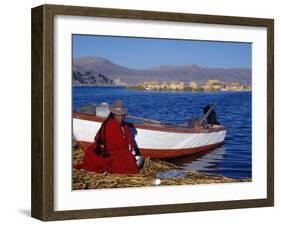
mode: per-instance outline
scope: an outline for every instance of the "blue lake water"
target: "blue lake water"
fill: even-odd
[[[93,103],[98,104],[105,102],[110,104],[116,100],[122,100],[129,111],[130,116],[131,115],[154,119],[171,123],[182,124],[194,117],[202,117],[202,108],[209,103],[215,102],[218,121],[227,128],[227,132],[224,145],[211,151],[191,156],[178,158],[169,160],[170,162],[188,169],[192,169],[211,174],[220,174],[228,177],[239,178],[252,178],[252,152],[251,109],[252,103],[251,92],[182,92],[160,91],[146,91],[130,90],[120,87],[73,87],[73,109],[74,111],[85,105]]]

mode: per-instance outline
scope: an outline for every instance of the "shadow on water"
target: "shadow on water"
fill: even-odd
[[[219,167],[219,163],[223,161],[226,157],[226,151],[223,145],[220,147],[215,149],[202,152],[191,155],[180,157],[175,158],[166,160],[167,161],[181,167],[185,169],[195,170],[205,172],[211,170],[220,168]]]
[[[203,173],[224,175],[225,176],[238,179],[247,178],[252,178],[251,161],[247,161],[243,156],[243,160],[239,157],[227,152],[233,152],[233,150],[226,151],[225,147],[221,145],[221,147],[211,150],[195,154],[189,156],[185,156],[166,160],[166,161],[174,164],[184,169],[191,170],[195,170]]]

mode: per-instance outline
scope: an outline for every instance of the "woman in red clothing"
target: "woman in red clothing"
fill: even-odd
[[[115,101],[110,108],[110,114],[106,120],[103,123],[101,127],[97,133],[95,137],[95,142],[86,150],[82,165],[78,168],[83,168],[84,170],[101,173],[106,172],[111,173],[130,174],[134,174],[138,173],[138,169],[134,155],[135,155],[133,139],[128,126],[124,120],[127,113],[127,109],[126,109],[121,101]]]

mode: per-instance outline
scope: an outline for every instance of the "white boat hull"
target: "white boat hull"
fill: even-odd
[[[144,124],[140,125],[133,124],[130,128],[132,134],[135,142],[142,155],[154,158],[165,158],[174,157],[191,154],[197,152],[207,150],[221,145],[224,141],[226,130],[223,126],[219,126],[209,129],[196,129],[168,128],[161,125],[148,125]],[[85,147],[88,144],[93,143],[96,134],[101,125],[102,121],[96,117],[92,116],[84,117],[80,114],[76,114],[76,117],[73,118],[73,133],[77,142]]]

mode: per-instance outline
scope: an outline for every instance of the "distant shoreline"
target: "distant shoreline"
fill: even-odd
[[[147,92],[181,92],[200,93],[211,93],[218,92],[227,93],[231,92],[235,93],[242,92],[250,92],[253,90],[236,90],[238,91],[230,90],[189,90],[185,89],[181,90],[165,89],[159,90],[150,89],[152,90],[140,89],[134,87],[136,86],[131,86],[113,85],[96,85],[86,84],[84,85],[73,85],[72,87],[76,88],[77,87],[87,87],[106,88],[124,88],[130,90],[142,91]]]
[[[72,87],[121,87],[119,88],[123,87],[126,88],[126,86],[118,85],[98,85],[88,84],[84,84],[82,85],[72,85]]]
[[[140,89],[126,88],[129,90],[141,91],[146,92],[173,92],[190,93],[231,93],[248,92],[252,92],[252,90],[237,90],[239,91],[229,90],[222,91],[220,90],[198,90],[194,91],[186,90],[167,90],[169,89],[165,90],[146,90]]]

